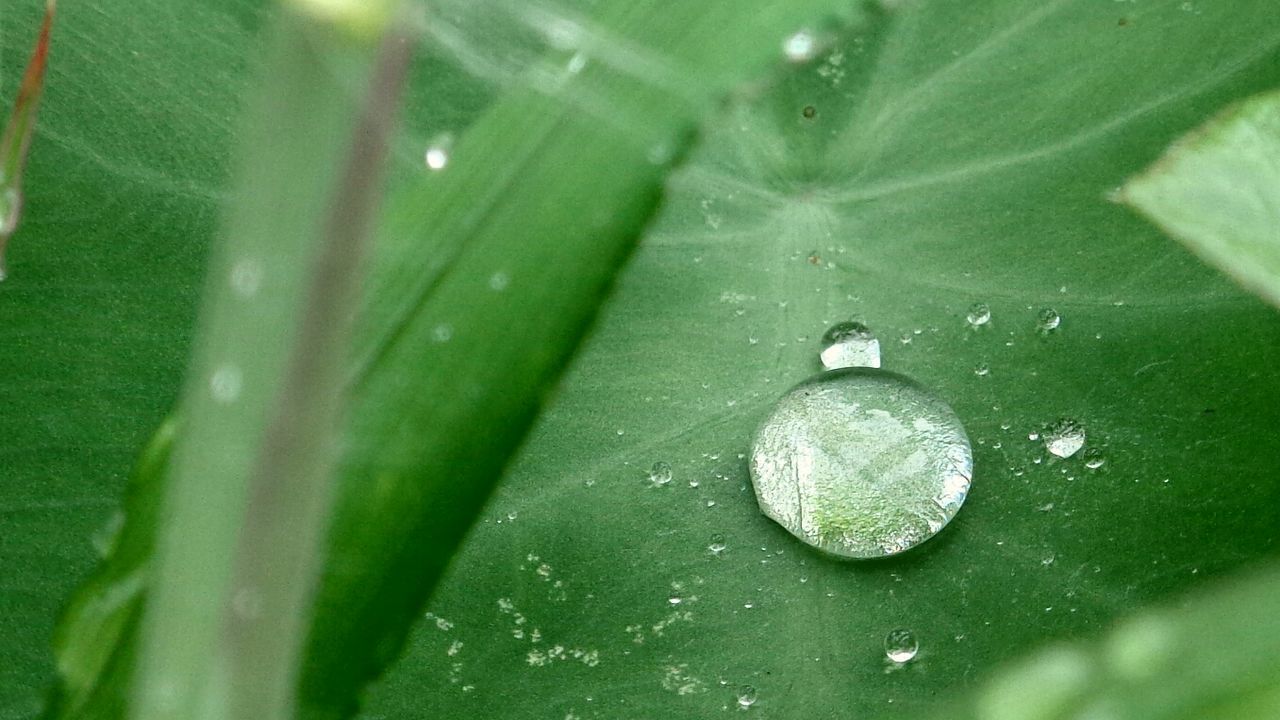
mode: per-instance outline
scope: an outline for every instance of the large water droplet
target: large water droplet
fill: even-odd
[[[756,434],[749,466],[761,511],[807,544],[834,554],[854,558],[870,558],[896,554],[920,544],[940,531],[958,512],[969,489],[972,470],[972,449],[959,419],[945,402],[910,380],[896,374],[869,368],[846,368],[817,375],[787,392]]]
[[[984,303],[974,303],[970,308],[966,317],[967,321],[971,326],[976,328],[988,324],[991,319],[991,312],[989,306]]]
[[[1084,428],[1076,421],[1069,419],[1061,419],[1048,429],[1043,436],[1046,448],[1051,454],[1063,458],[1071,457],[1083,447],[1086,438]]]
[[[823,365],[828,369],[835,369],[853,367],[866,367],[879,368],[881,364],[880,343],[873,333],[863,324],[850,321],[838,323],[827,330],[821,339],[822,349],[820,355]]]
[[[904,628],[899,628],[891,631],[886,635],[884,642],[885,653],[889,660],[895,663],[902,664],[912,661],[917,655],[919,647],[918,639],[911,630]]]

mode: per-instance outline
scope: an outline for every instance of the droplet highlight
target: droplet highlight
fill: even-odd
[[[835,324],[826,331],[821,340],[820,358],[824,367],[830,370],[853,367],[866,367],[879,368],[881,364],[881,350],[879,341],[869,328],[862,323],[848,321]]]

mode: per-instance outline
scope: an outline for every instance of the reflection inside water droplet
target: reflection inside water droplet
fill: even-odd
[[[879,341],[867,326],[857,322],[849,321],[835,324],[825,332],[821,341],[820,359],[826,369],[835,369],[853,367],[866,367],[879,368],[881,364],[881,351]]]
[[[946,403],[904,376],[871,368],[846,368],[821,374],[793,388],[780,401],[756,434],[750,462],[751,475],[761,511],[806,543],[833,554],[856,558],[882,557],[911,549],[936,534],[955,516],[967,496],[972,470],[972,449],[959,419]]]

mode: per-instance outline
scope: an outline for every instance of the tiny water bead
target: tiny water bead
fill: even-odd
[[[1055,330],[1061,325],[1061,318],[1056,310],[1049,308],[1045,308],[1038,313],[1038,328],[1040,332],[1047,333]]]
[[[905,628],[897,628],[887,634],[884,641],[884,649],[887,658],[895,664],[904,664],[915,659],[919,649],[919,642],[913,631]]]
[[[991,321],[991,312],[989,306],[984,303],[974,303],[969,309],[966,318],[969,325],[976,328],[986,325]]]
[[[786,39],[783,46],[785,56],[790,61],[796,63],[806,62],[814,58],[817,51],[817,40],[813,34],[807,31],[800,31],[793,34]]]
[[[673,474],[671,466],[667,463],[662,461],[658,461],[653,464],[648,474],[649,482],[654,486],[663,486],[668,484],[672,481]]]
[[[865,325],[852,321],[836,323],[826,331],[821,340],[822,349],[820,353],[822,364],[830,370],[853,367],[866,367],[879,368],[881,364],[881,352],[879,340],[875,336]]]
[[[786,393],[756,434],[750,461],[750,472],[761,511],[804,542],[832,554],[854,558],[873,558],[896,554],[917,546],[940,531],[957,514],[969,490],[972,472],[972,449],[960,420],[944,401],[909,379],[888,371],[861,367],[827,371],[800,384]]]
[[[425,163],[428,169],[438,171],[445,169],[449,162],[453,141],[452,135],[446,133],[436,137],[429,145],[424,154]]]
[[[1061,458],[1071,457],[1083,447],[1086,437],[1084,429],[1077,421],[1069,419],[1062,419],[1053,424],[1043,435],[1044,442],[1047,450],[1052,454]]]
[[[727,547],[725,535],[717,533],[711,536],[707,549],[714,555],[718,556],[725,551]]]

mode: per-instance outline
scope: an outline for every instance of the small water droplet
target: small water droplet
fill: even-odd
[[[896,374],[870,368],[849,368],[827,371],[796,386],[783,397],[756,434],[749,464],[760,510],[805,543],[844,557],[869,558],[896,554],[917,546],[941,530],[957,514],[968,492],[972,470],[972,449],[959,419],[946,403],[915,383]]]
[[[974,373],[979,376],[988,376],[990,372],[990,368],[987,364],[983,363],[975,367]]]
[[[1100,468],[1107,462],[1101,451],[1095,448],[1090,448],[1084,452],[1084,464],[1088,469],[1095,470]]]
[[[864,325],[858,322],[848,321],[835,324],[826,331],[821,340],[822,349],[819,355],[823,364],[829,370],[852,367],[866,367],[879,368],[881,364],[879,339]]]
[[[1046,448],[1050,453],[1061,458],[1069,458],[1083,447],[1086,438],[1084,428],[1076,421],[1069,419],[1062,419],[1050,427],[1044,434],[1044,440]]]
[[[678,605],[683,602],[683,598],[677,595],[671,595],[668,599],[668,603],[672,605]]]
[[[725,551],[727,547],[726,543],[726,539],[724,535],[718,533],[711,536],[707,549],[714,555],[718,556]]]
[[[807,119],[811,119],[815,117],[817,112],[815,107],[811,105],[804,107],[802,111],[802,116]]]
[[[757,699],[757,692],[754,687],[747,685],[743,685],[738,689],[737,696],[737,700],[738,706],[742,709],[748,709],[756,703]]]
[[[919,648],[918,640],[914,632],[905,628],[897,628],[887,634],[884,641],[884,650],[888,659],[897,664],[904,664],[915,659]]]
[[[210,379],[210,389],[212,397],[217,403],[228,404],[238,399],[242,389],[242,374],[238,367],[229,364],[225,364],[220,366],[215,370]]]
[[[970,306],[967,316],[967,321],[972,327],[977,328],[988,324],[991,319],[991,312],[989,306],[985,303],[978,302]]]
[[[817,40],[812,33],[802,30],[791,35],[784,42],[784,54],[789,61],[796,63],[807,62],[815,56],[817,49]]]
[[[424,154],[425,165],[431,170],[438,171],[445,169],[449,162],[453,141],[453,136],[447,133],[438,136],[430,143]]]
[[[432,340],[437,343],[447,343],[452,338],[453,332],[451,325],[443,323],[437,325],[432,332]]]
[[[671,482],[673,475],[671,467],[667,462],[659,461],[654,463],[649,472],[648,479],[653,486],[664,486]]]
[[[1061,318],[1056,310],[1049,308],[1045,308],[1040,311],[1037,318],[1039,332],[1046,333],[1056,330],[1060,326]]]
[[[507,288],[510,282],[510,276],[505,272],[499,271],[492,274],[489,279],[489,287],[496,292],[502,292]]]
[[[567,71],[571,74],[578,74],[587,66],[587,56],[581,52],[576,52],[569,60],[566,67]]]

